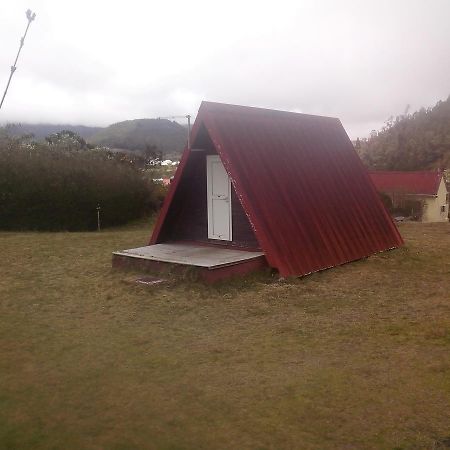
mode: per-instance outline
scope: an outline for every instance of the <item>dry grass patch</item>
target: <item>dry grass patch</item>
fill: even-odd
[[[135,247],[146,242],[150,231],[145,225],[98,233],[1,233],[0,326],[0,448],[136,449],[141,448],[174,449],[228,448],[387,449],[445,448],[450,432],[450,224],[404,224],[400,229],[407,242],[404,248],[306,277],[281,283],[267,273],[210,287],[177,280],[153,288],[126,283],[130,275],[110,270],[111,252],[117,249]]]

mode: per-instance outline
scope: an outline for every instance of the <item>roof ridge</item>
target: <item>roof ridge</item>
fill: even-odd
[[[226,103],[207,101],[202,101],[199,112],[202,108],[213,112],[221,112],[226,109],[237,111],[238,109],[240,113],[246,113],[276,115],[287,115],[308,117],[316,119],[322,119],[340,121],[337,117],[313,114],[283,110],[275,110],[273,109],[255,106],[249,106]],[[219,110],[222,108],[222,111]]]

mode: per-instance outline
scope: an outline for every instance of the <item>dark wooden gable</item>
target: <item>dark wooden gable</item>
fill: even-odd
[[[159,236],[158,242],[177,241],[191,241],[210,242],[225,245],[232,245],[252,249],[258,249],[259,245],[248,219],[235,192],[234,187],[232,189],[232,215],[233,241],[223,241],[209,240],[207,233],[207,188],[206,165],[206,155],[217,154],[213,143],[203,125],[199,131],[195,140],[192,145],[193,150],[190,155],[183,172]]]

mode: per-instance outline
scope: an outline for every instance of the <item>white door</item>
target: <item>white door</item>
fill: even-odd
[[[218,155],[207,155],[207,196],[208,218],[208,239],[226,240],[231,241],[232,237],[231,195],[231,183],[227,173]]]

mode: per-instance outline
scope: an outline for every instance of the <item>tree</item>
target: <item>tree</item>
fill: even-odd
[[[390,117],[379,132],[372,131],[369,140],[357,139],[356,144],[361,145],[357,150],[363,161],[369,168],[379,170],[420,170],[447,167],[450,162],[450,96],[447,100],[438,102],[434,107],[427,109],[423,108],[411,114],[408,107],[404,113],[394,118]]]
[[[71,150],[85,150],[91,148],[81,136],[74,132],[69,130],[63,130],[60,132],[51,134],[45,138],[49,145],[57,147],[60,149]]]
[[[157,160],[162,160],[163,153],[159,150],[158,149],[156,145],[146,144],[146,147],[144,151],[144,155],[146,162]]]

